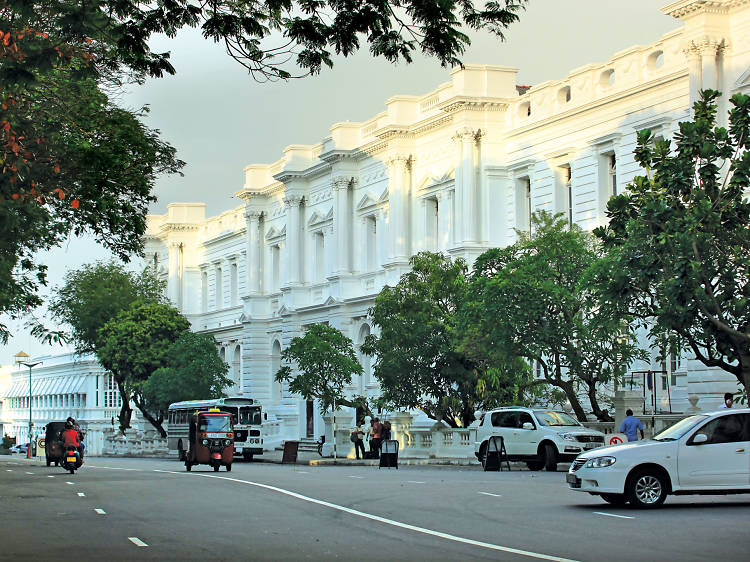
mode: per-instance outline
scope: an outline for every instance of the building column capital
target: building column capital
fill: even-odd
[[[288,207],[299,207],[305,196],[299,194],[293,193],[291,194],[287,194],[283,199],[284,204]]]

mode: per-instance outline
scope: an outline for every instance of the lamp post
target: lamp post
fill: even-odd
[[[41,362],[29,363],[24,361],[30,357],[26,352],[21,351],[14,356],[17,365],[23,365],[29,368],[29,422],[28,439],[29,439],[27,451],[27,458],[31,459],[33,446],[33,429],[32,406],[32,368],[42,363]]]

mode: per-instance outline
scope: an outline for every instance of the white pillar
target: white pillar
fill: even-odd
[[[175,307],[179,305],[179,296],[180,290],[179,285],[180,279],[179,264],[180,258],[179,254],[180,250],[180,243],[173,242],[168,245],[168,291],[167,291],[169,299]]]
[[[284,197],[284,202],[287,207],[287,230],[286,237],[288,253],[287,258],[289,265],[288,275],[286,281],[291,284],[298,284],[300,281],[300,204],[302,200],[302,196],[295,194],[291,194]]]
[[[702,83],[701,55],[699,50],[693,43],[683,50],[688,63],[689,79],[689,98],[691,113],[693,104],[699,99],[699,94]]]
[[[249,294],[257,294],[260,289],[260,252],[259,221],[261,212],[253,210],[247,210],[245,213],[246,224],[247,262],[247,289]]]
[[[332,225],[330,225],[323,228],[325,261],[324,278],[329,278],[335,271],[336,266],[334,236],[334,229]]]
[[[348,201],[348,192],[351,178],[343,176],[338,176],[333,179],[334,210],[333,223],[335,243],[336,248],[334,274],[345,274],[350,272],[349,255],[350,240],[351,234],[350,229],[351,217],[349,216]]]
[[[410,223],[409,219],[410,209],[409,201],[411,192],[409,184],[408,169],[409,157],[402,155],[393,155],[388,160],[389,180],[388,184],[389,194],[389,258],[398,261],[407,261],[410,255]]]
[[[717,64],[717,56],[719,45],[715,40],[706,39],[701,45],[700,53],[701,57],[701,65],[702,89],[716,89],[718,85]]]
[[[446,252],[450,245],[451,241],[450,228],[451,230],[450,219],[450,209],[451,201],[447,191],[441,191],[437,193],[438,209],[438,221],[437,244],[438,251],[442,252]]]
[[[463,227],[462,237],[465,242],[474,242],[477,240],[476,227],[478,221],[477,208],[476,171],[474,157],[474,148],[476,141],[476,132],[470,128],[465,128],[459,131],[461,146],[461,184],[462,204],[461,211]]]

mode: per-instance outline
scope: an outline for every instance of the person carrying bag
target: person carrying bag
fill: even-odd
[[[362,422],[361,420],[357,422],[357,426],[351,431],[350,438],[355,447],[355,451],[356,459],[358,460],[365,457],[365,450],[363,441],[364,437],[364,431],[362,427]],[[362,456],[360,458],[360,450]]]

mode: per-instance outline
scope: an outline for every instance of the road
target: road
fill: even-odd
[[[593,560],[743,560],[750,546],[747,524],[750,519],[750,496],[670,496],[661,510],[639,511],[611,506],[594,497],[568,490],[562,473],[520,471],[487,473],[472,467],[402,467],[398,470],[364,466],[310,466],[236,462],[231,473],[197,466],[188,474],[179,462],[166,460],[90,458],[76,475],[16,458],[0,457],[0,504],[4,507],[0,534],[0,560],[335,560]]]

